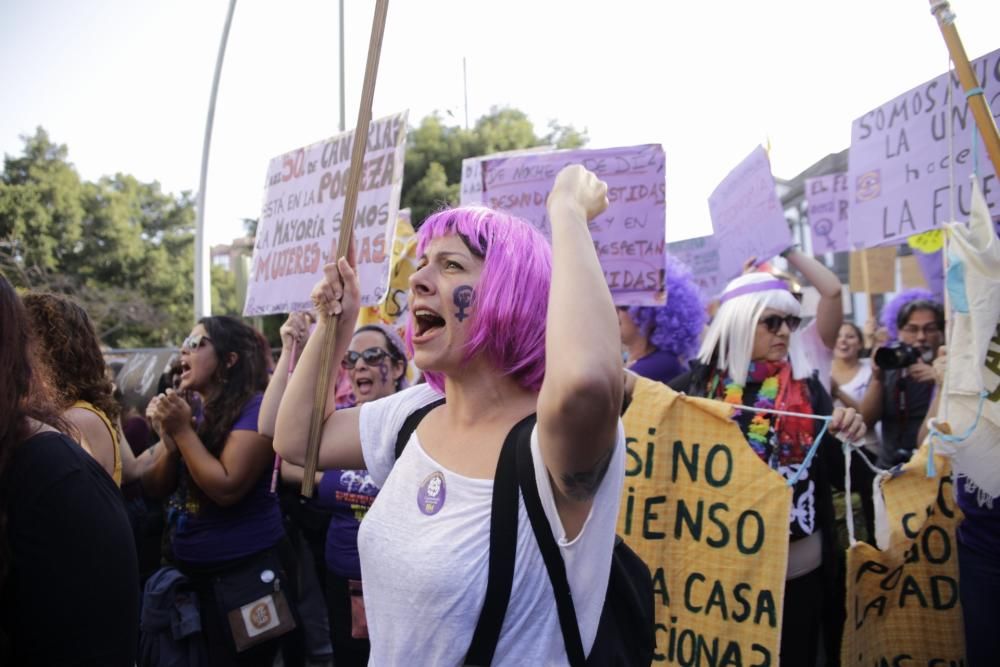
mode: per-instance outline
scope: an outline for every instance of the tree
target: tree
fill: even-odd
[[[0,266],[17,287],[68,294],[79,301],[88,311],[103,342],[111,347],[161,345],[178,342],[188,331],[193,316],[192,295],[194,203],[187,192],[178,196],[163,194],[158,183],[143,183],[124,173],[91,182],[82,181],[69,161],[67,147],[53,143],[42,127],[26,138],[23,156],[6,157],[0,183]]]
[[[409,131],[406,151],[401,206],[411,208],[413,220],[420,221],[444,205],[458,203],[463,159],[505,151],[552,144],[558,148],[579,148],[588,142],[586,131],[578,131],[570,125],[562,125],[553,120],[549,124],[549,133],[541,137],[535,134],[534,127],[524,112],[509,108],[493,108],[490,113],[480,118],[472,129],[467,130],[458,126],[446,126],[442,117],[437,113],[425,117],[418,126]]]

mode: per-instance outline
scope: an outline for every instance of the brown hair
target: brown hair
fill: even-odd
[[[120,406],[113,396],[113,388],[92,322],[84,309],[68,297],[46,293],[28,293],[23,297],[37,343],[36,356],[41,365],[40,371],[44,373],[44,379],[61,409],[65,410],[78,400],[87,401],[102,411],[112,422],[120,416]]]

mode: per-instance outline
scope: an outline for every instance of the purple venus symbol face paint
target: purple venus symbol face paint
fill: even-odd
[[[454,305],[458,307],[458,311],[456,317],[461,323],[469,316],[465,309],[471,308],[474,298],[474,289],[468,285],[462,285],[454,289],[453,296]]]

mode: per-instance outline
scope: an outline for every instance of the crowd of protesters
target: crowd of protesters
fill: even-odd
[[[275,364],[263,335],[236,318],[207,316],[194,326],[144,414],[124,414],[87,313],[69,297],[16,291],[0,276],[0,569],[0,663],[16,665],[273,665],[280,654],[285,664],[455,665],[473,662],[483,599],[491,558],[492,483],[518,430],[528,434],[537,492],[563,557],[583,652],[595,649],[606,585],[619,506],[625,454],[620,414],[629,401],[630,372],[696,396],[831,418],[829,432],[857,442],[868,462],[886,469],[909,460],[934,413],[945,364],[943,307],[927,292],[904,292],[882,310],[882,324],[843,322],[840,281],[818,261],[792,248],[786,262],[820,293],[814,319],[800,331],[802,291],[795,278],[752,260],[713,305],[706,303],[688,268],[668,257],[666,306],[615,308],[591,243],[586,222],[607,205],[605,184],[579,166],[561,172],[549,198],[552,244],[518,218],[483,208],[448,209],[434,214],[418,229],[419,266],[410,280],[410,323],[405,340],[388,325],[353,326],[359,311],[359,280],[348,258],[328,266],[313,291],[314,313],[293,313],[281,328],[281,352]],[[824,442],[807,477],[794,476],[818,430],[815,421],[742,411],[736,418],[750,448],[807,498],[811,516],[791,516],[780,664],[811,665],[819,655],[836,662],[844,615],[842,553],[836,549],[832,493],[843,484],[840,445]],[[488,654],[503,664],[567,664],[568,642],[540,551],[522,506],[510,598]],[[320,382],[332,387],[320,436],[316,498],[299,497],[313,397]],[[867,536],[874,537],[873,472],[855,465]],[[321,344],[332,316],[339,317],[329,377],[320,377]],[[450,511],[429,522],[447,501]]]

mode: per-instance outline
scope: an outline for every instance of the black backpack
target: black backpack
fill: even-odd
[[[651,664],[655,647],[653,586],[650,571],[642,560],[620,537],[616,535],[607,590],[594,643],[589,656],[585,654],[563,560],[540,501],[530,446],[530,435],[536,420],[536,415],[530,415],[514,426],[506,438],[497,465],[492,496],[489,571],[485,600],[464,665],[489,666],[493,659],[512,590],[518,518],[518,489],[524,499],[526,510],[555,594],[558,615],[569,663],[573,667],[590,665],[613,666],[647,666]],[[397,436],[395,455],[397,460],[420,421],[433,409],[445,402],[440,399],[410,414]]]

